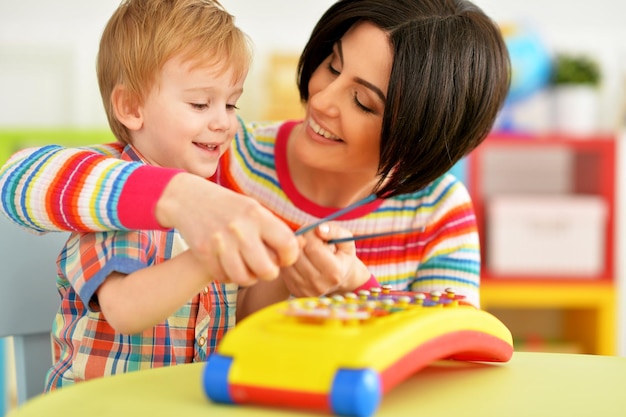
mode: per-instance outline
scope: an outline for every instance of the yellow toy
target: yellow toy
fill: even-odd
[[[223,403],[240,404],[249,403],[319,410],[345,416],[367,417],[375,412],[383,395],[406,378],[436,360],[449,359],[474,361],[505,362],[511,358],[513,351],[512,337],[507,327],[491,314],[463,303],[462,297],[449,290],[444,293],[429,293],[397,292],[384,287],[343,296],[293,299],[267,307],[244,320],[225,336],[216,353],[211,356],[205,368],[203,382],[205,392],[211,400]]]

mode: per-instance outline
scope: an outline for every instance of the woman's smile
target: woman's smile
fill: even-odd
[[[309,118],[308,121],[308,125],[313,132],[314,133],[319,136],[321,136],[332,141],[337,142],[343,142],[343,140],[337,136],[328,131],[323,128],[318,124],[311,118]]]

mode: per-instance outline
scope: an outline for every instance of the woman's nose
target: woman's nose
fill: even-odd
[[[309,99],[309,103],[314,109],[331,117],[337,117],[340,113],[341,99],[340,90],[340,83],[337,78],[335,80],[327,84],[310,95]]]

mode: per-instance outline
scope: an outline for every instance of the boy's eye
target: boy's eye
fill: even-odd
[[[199,110],[203,110],[208,108],[210,104],[204,103],[189,103],[192,108]],[[239,109],[236,104],[226,104],[226,109],[229,110],[239,110]]]

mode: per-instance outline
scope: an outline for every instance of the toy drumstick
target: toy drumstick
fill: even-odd
[[[358,208],[375,200],[377,197],[374,193],[362,199],[336,212],[309,225],[302,227],[295,232],[295,236],[301,235],[328,221],[334,220],[342,215]]]
[[[424,229],[424,227],[420,227],[418,228],[412,228],[400,230],[371,234],[358,235],[350,237],[341,238],[335,239],[331,239],[326,242],[329,244],[334,244],[338,243],[368,239],[387,236],[416,232],[422,232]]]

